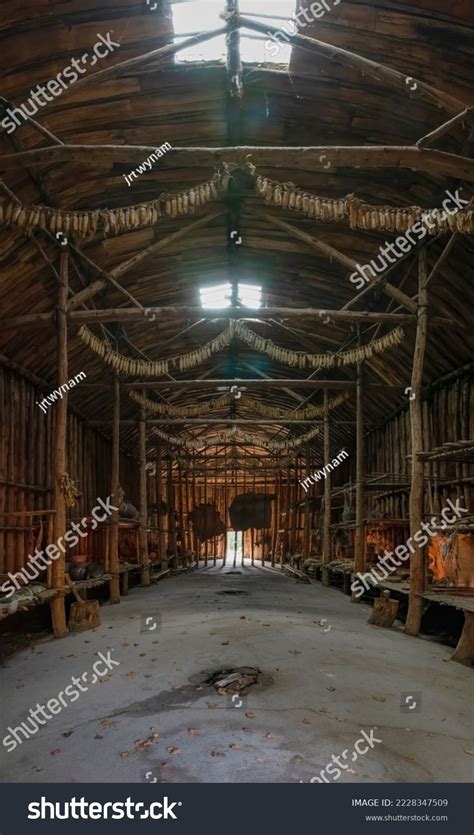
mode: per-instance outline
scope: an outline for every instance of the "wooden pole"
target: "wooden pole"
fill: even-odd
[[[146,428],[145,411],[141,408],[139,422],[139,500],[140,504],[139,521],[139,556],[141,568],[141,583],[144,587],[150,585],[150,576],[148,546],[148,531],[147,483],[146,460]]]
[[[288,463],[285,496],[285,512],[284,529],[282,551],[281,567],[283,570],[283,566],[289,551],[289,526],[290,518],[291,496],[291,468],[290,463]]]
[[[157,447],[156,468],[156,495],[158,511],[157,518],[158,534],[159,552],[160,564],[166,559],[166,550],[164,526],[163,522],[164,518],[160,511],[161,509],[161,503],[163,500],[163,478],[162,455],[162,446],[160,443]]]
[[[112,504],[119,505],[120,473],[119,467],[120,459],[120,387],[119,378],[117,374],[113,378],[112,391],[112,439],[111,462],[111,488]],[[119,511],[114,509],[110,518],[109,541],[109,570],[112,576],[110,583],[110,603],[115,604],[120,602],[120,585],[118,545],[119,541]]]
[[[265,527],[262,532],[262,567],[266,566],[265,565],[266,545],[267,532],[267,528]],[[267,474],[265,470],[264,479],[264,489],[265,497],[267,494]]]
[[[291,527],[290,546],[290,556],[294,555],[296,551],[297,533],[297,529],[298,511],[297,507],[298,499],[298,475],[299,471],[298,462],[298,456],[296,453],[295,458],[295,476],[292,499]]]
[[[181,562],[183,567],[186,565],[185,552],[186,548],[184,530],[183,498],[182,488],[183,486],[183,478],[180,464],[178,463],[177,471],[178,475],[178,483],[177,487],[178,499],[178,512],[180,536]]]
[[[53,452],[53,478],[54,500],[53,543],[57,543],[60,537],[64,536],[66,529],[66,507],[65,498],[62,486],[62,478],[66,471],[66,450],[68,394],[66,389],[63,396],[57,403],[55,409],[55,426]],[[66,251],[61,251],[60,264],[60,276],[58,292],[57,317],[57,378],[58,388],[67,383],[68,379],[68,373],[67,320],[66,316],[68,292],[68,251],[66,246]],[[53,630],[55,637],[64,637],[68,632],[65,611],[65,600],[62,591],[65,585],[65,555],[61,552],[59,557],[51,563],[51,587],[59,592],[56,597],[51,600],[50,605]]]
[[[275,484],[276,501],[275,499],[275,512],[272,516],[273,523],[272,528],[272,539],[271,562],[272,567],[275,567],[275,562],[277,546],[279,535],[280,504],[281,492],[281,475],[279,472]]]
[[[176,535],[175,504],[175,499],[173,483],[172,464],[171,454],[169,454],[167,461],[167,491],[168,513],[168,547],[173,562],[177,558]]]
[[[311,521],[311,509],[309,493],[307,491],[305,495],[304,515],[303,550],[302,548],[303,559],[307,559],[310,555],[310,543]],[[310,475],[311,471],[310,446],[308,443],[305,450],[305,460],[306,476]]]
[[[420,530],[423,519],[424,485],[424,459],[417,454],[423,450],[422,385],[424,362],[427,341],[428,323],[428,295],[426,287],[427,273],[427,255],[425,249],[419,254],[418,301],[418,320],[411,382],[410,407],[411,435],[411,484],[409,508],[410,518],[410,532],[412,537]],[[426,548],[417,548],[410,561],[410,580],[409,603],[405,629],[406,634],[414,636],[419,633],[424,605],[421,595],[426,589]]]
[[[332,488],[330,471],[325,479],[324,490],[324,504],[323,527],[323,564],[328,564],[331,560],[331,486]],[[328,405],[328,396],[327,391],[324,391],[324,440],[323,444],[324,454],[324,466],[330,462],[330,419]]]
[[[363,572],[365,568],[365,537],[364,514],[364,426],[363,393],[362,364],[358,363],[357,369],[356,410],[356,494],[355,549],[354,572]],[[357,599],[353,596],[353,600]]]
[[[227,448],[224,451],[224,510],[223,515],[224,529],[224,543],[223,564],[225,567],[227,558],[227,533],[228,529],[227,512],[228,499],[227,484]]]

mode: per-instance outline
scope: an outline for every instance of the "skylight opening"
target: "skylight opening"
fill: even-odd
[[[224,309],[231,306],[232,288],[230,283],[223,284],[200,288],[200,298],[202,309]],[[262,303],[262,286],[254,285],[239,282],[237,290],[239,304],[247,308],[256,309],[260,308]]]
[[[225,6],[224,0],[185,0],[172,5],[174,30],[176,35],[174,42],[179,43],[194,34],[219,28],[225,23],[219,16],[224,10]],[[240,29],[240,50],[241,58],[244,63],[264,63],[289,64],[291,46],[284,42],[277,42],[270,40],[270,36],[256,33],[245,29]],[[258,21],[272,27],[279,28],[284,24],[288,31],[296,31],[291,23],[297,0],[241,0],[241,15],[246,17],[246,12]],[[176,54],[176,62],[201,62],[224,61],[226,56],[225,34],[188,48]]]
[[[223,309],[229,307],[231,303],[231,294],[232,290],[230,282],[225,284],[217,285],[210,287],[200,288],[201,306],[205,309]]]

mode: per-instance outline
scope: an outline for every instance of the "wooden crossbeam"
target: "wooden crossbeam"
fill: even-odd
[[[173,147],[161,161],[161,169],[194,168],[214,168],[226,161],[244,167],[250,158],[253,164],[268,168],[289,168],[295,171],[322,171],[320,157],[325,154],[325,165],[330,161],[333,172],[340,168],[365,169],[404,168],[474,182],[474,160],[445,152],[414,146],[374,146],[342,146],[264,147],[260,146],[218,147]],[[100,168],[108,168],[111,164],[141,162],[155,150],[155,146],[127,145],[81,145],[67,144],[34,149],[0,156],[0,170],[7,170],[22,164],[26,166],[45,165],[60,162],[78,163]]]
[[[156,328],[162,320],[195,318],[200,320],[231,319],[245,319],[266,321],[275,318],[292,318],[314,320],[314,324],[323,326],[328,317],[336,322],[351,324],[357,322],[372,324],[377,323],[400,325],[415,324],[416,318],[413,314],[381,313],[370,311],[336,311],[317,308],[296,308],[272,307],[253,310],[247,308],[205,309],[196,306],[175,305],[171,306],[141,308],[136,307],[81,310],[69,310],[67,317],[69,321],[79,324],[93,324],[117,322],[126,323],[144,322]],[[54,312],[27,314],[0,320],[1,329],[10,328],[53,325],[56,317]],[[449,321],[443,319],[440,324],[444,325]],[[94,281],[91,290],[97,285]]]

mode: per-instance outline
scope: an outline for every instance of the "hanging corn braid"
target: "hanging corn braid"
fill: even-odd
[[[151,412],[171,417],[177,417],[182,418],[203,416],[229,406],[233,400],[233,395],[229,393],[205,403],[181,406],[171,406],[165,403],[158,403],[135,391],[129,392],[130,398]],[[245,406],[266,418],[303,420],[315,418],[325,413],[324,405],[311,406],[294,411],[278,407],[267,406],[259,401],[243,393],[239,402],[240,407]],[[345,393],[328,400],[328,411],[335,409],[349,398],[349,394]]]
[[[243,432],[235,427],[217,433],[212,439],[194,440],[186,440],[181,437],[169,435],[163,432],[156,427],[153,427],[152,433],[171,446],[176,446],[183,447],[190,450],[196,450],[227,443],[230,441],[237,441],[245,444],[260,447],[272,451],[287,451],[294,450],[307,443],[320,433],[319,426],[301,436],[295,437],[281,442],[261,440],[255,437],[255,435]]]
[[[130,391],[129,397],[151,412],[168,416],[181,418],[202,416],[226,407],[231,404],[233,397],[230,393],[214,399],[206,403],[181,406],[172,406],[165,403],[158,403],[135,391]]]
[[[96,336],[84,325],[80,328],[79,335],[85,344],[118,372],[125,375],[158,377],[168,373],[171,368],[177,368],[181,371],[189,370],[209,359],[211,355],[230,345],[231,341],[236,337],[241,339],[255,351],[265,353],[274,360],[293,367],[313,369],[339,367],[360,362],[401,343],[404,337],[404,331],[400,326],[369,344],[339,353],[313,354],[291,350],[278,346],[269,339],[265,339],[251,330],[240,320],[230,320],[229,326],[215,338],[201,347],[187,354],[158,361],[139,360],[127,357],[111,349],[108,344]]]
[[[255,166],[247,163],[247,170],[254,179],[256,193],[265,199],[265,203],[275,205],[283,209],[296,211],[316,220],[340,222],[349,219],[350,227],[354,229],[373,230],[396,232],[405,232],[411,229],[415,223],[422,221],[426,216],[430,216],[430,224],[425,227],[428,234],[435,235],[449,230],[463,234],[474,233],[474,210],[467,209],[458,211],[450,215],[442,209],[424,209],[418,206],[401,207],[376,206],[361,201],[352,194],[338,199],[323,197],[304,191],[291,182],[281,182],[258,175]]]
[[[37,228],[46,229],[53,233],[60,231],[75,237],[90,237],[101,231],[106,235],[115,235],[155,225],[162,216],[174,218],[193,214],[197,208],[217,198],[219,193],[227,191],[230,175],[228,166],[223,165],[222,169],[216,172],[210,180],[178,193],[163,193],[155,200],[116,209],[100,209],[89,211],[68,211],[40,205],[28,205],[11,199],[0,202],[0,225],[13,226],[31,231]]]

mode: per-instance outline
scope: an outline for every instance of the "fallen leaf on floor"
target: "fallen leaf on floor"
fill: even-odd
[[[143,653],[139,654],[139,657],[145,657],[146,655],[146,653]]]
[[[293,764],[297,764],[301,762],[303,759],[303,757],[299,755],[294,755],[290,760],[289,762]]]
[[[386,701],[385,697],[376,695],[371,697],[374,700],[382,703]]]
[[[240,749],[240,745],[236,743],[231,743],[233,744],[229,744],[229,748],[232,750],[236,750]]]
[[[197,736],[201,734],[201,730],[197,728],[188,728],[188,734],[191,736]]]
[[[250,711],[249,711],[245,713],[245,715],[247,718],[252,719],[256,717],[256,715],[254,712]]]
[[[125,642],[123,644],[122,642],[120,646],[123,648],[129,647],[130,646],[129,643]]]
[[[302,720],[303,723],[308,725],[312,724],[311,720],[305,718],[305,719]]]
[[[216,751],[212,751],[211,754],[211,756],[216,757],[225,757],[225,753],[224,752]]]
[[[293,650],[289,650],[289,653],[297,655],[295,654],[301,654],[301,651]]]
[[[128,677],[133,677],[137,675],[138,674],[134,671],[131,671],[124,674]]]
[[[172,746],[167,748],[168,753],[172,755],[178,755],[181,753],[181,749],[178,747]]]
[[[207,703],[208,707],[208,709],[214,709],[218,708],[218,704],[216,703]]]
[[[347,768],[346,771],[346,773],[354,774],[354,776],[357,772],[354,770],[350,768]]]
[[[409,762],[413,762],[415,761],[415,757],[407,754],[408,755],[404,755],[404,759]]]
[[[336,690],[336,688],[334,687],[327,687],[329,688],[325,688],[330,692],[335,692]]]
[[[246,616],[245,615],[241,615],[240,618],[241,619],[246,619]]]
[[[94,739],[103,739],[103,735],[97,733],[94,737]]]
[[[471,756],[474,756],[474,750],[470,749],[464,749],[464,753],[465,753]]]
[[[67,738],[73,734],[73,733],[72,729],[71,731],[67,731],[62,733],[62,736]]]
[[[198,686],[194,689],[199,692],[204,690],[205,689],[201,686]]]
[[[229,645],[229,641],[227,640],[228,641],[221,642],[221,646],[222,645],[224,646]]]
[[[337,715],[335,715],[335,717],[336,721],[343,722],[346,720],[344,718]]]
[[[150,674],[144,674],[144,677],[146,678],[150,678],[153,676]]]
[[[320,708],[319,713],[324,714],[331,714],[331,712],[328,708],[322,707],[324,708]]]
[[[119,756],[122,758],[128,758],[129,756],[129,752],[125,751],[124,752],[120,752]]]
[[[151,747],[154,743],[158,741],[159,737],[159,733],[153,732],[147,739],[135,741],[134,746],[135,744],[135,749],[140,751],[145,750]]]
[[[112,727],[117,725],[117,720],[113,720],[108,718],[101,720],[101,722],[100,723],[102,727]]]
[[[50,754],[54,756],[61,752],[61,750],[60,748],[56,748],[52,750],[51,750]]]
[[[264,738],[268,740],[270,740],[274,739],[274,735],[270,732],[266,734]]]

